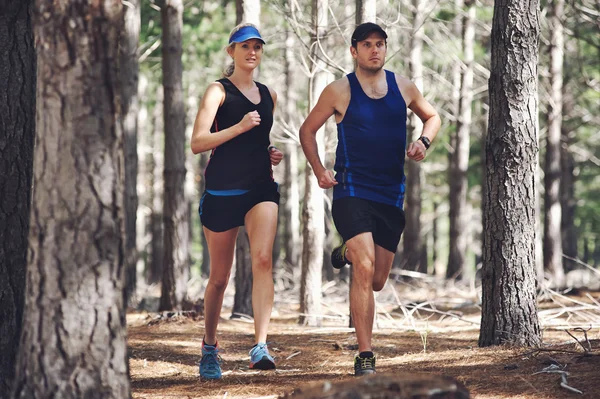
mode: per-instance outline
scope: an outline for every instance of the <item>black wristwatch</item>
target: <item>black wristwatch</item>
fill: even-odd
[[[417,139],[423,143],[427,151],[428,148],[429,150],[430,144],[431,146],[431,141],[425,136],[421,136]]]

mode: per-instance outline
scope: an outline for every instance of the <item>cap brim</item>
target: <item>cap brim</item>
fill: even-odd
[[[241,43],[247,41],[247,40],[256,39],[260,41],[264,44],[266,44],[266,42],[259,36],[257,36],[253,34],[248,34],[250,35],[244,35],[235,39],[230,42],[233,43]]]

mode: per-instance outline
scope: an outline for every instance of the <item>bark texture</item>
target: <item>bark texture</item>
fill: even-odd
[[[406,183],[405,206],[406,225],[403,235],[403,264],[405,269],[427,272],[427,265],[421,265],[421,224],[420,220],[421,212],[422,171],[421,164],[406,158]],[[410,78],[421,91],[423,87],[422,49],[424,38],[424,30],[423,25],[424,17],[423,0],[412,0],[413,10],[413,28],[410,47]],[[410,127],[407,133],[407,142],[415,141],[420,135],[422,130],[422,124],[419,118],[413,114],[410,118]]]
[[[36,134],[34,160],[34,184],[29,242],[26,309],[14,387],[15,398],[126,398],[130,396],[130,385],[128,379],[125,322],[122,289],[124,266],[123,181],[123,143],[119,112],[118,40],[122,21],[121,1],[55,1],[37,0],[34,23],[38,55]]]
[[[0,398],[7,397],[10,391],[9,386],[14,374],[15,363],[25,304],[25,292],[27,249],[31,196],[35,126],[35,54],[30,11],[33,1],[11,0],[0,6],[0,99],[0,183]]]
[[[441,398],[448,399],[466,399],[470,398],[469,392],[464,385],[452,377],[437,375],[410,373],[404,373],[398,374],[379,374],[351,380],[313,384],[297,388],[291,393],[282,397],[286,399],[405,399],[437,399]]]
[[[234,279],[235,287],[234,303],[231,318],[239,318],[245,316],[253,317],[252,296],[253,279],[252,270],[252,262],[250,254],[250,245],[248,235],[244,226],[239,229],[236,245],[236,266]]]
[[[250,254],[250,243],[244,226],[238,233],[236,241],[235,276],[235,293],[233,313],[253,315],[252,304],[252,286],[253,282],[252,275],[252,262]],[[260,27],[260,2],[257,0],[236,0],[236,17],[239,23],[253,23],[255,26]],[[258,69],[254,71],[254,78],[257,79]]]
[[[366,22],[371,22],[376,23],[376,0],[356,0],[356,26]]]
[[[300,296],[300,323],[312,326],[321,326],[321,301],[322,297],[321,288],[323,261],[323,249],[325,241],[325,230],[324,219],[325,215],[323,190],[319,186],[312,169],[307,162],[305,170],[305,189],[302,213],[303,230],[302,237],[303,244],[301,257],[302,261]],[[327,73],[319,55],[317,41],[323,40],[326,30],[328,18],[328,0],[312,0],[312,36],[311,41],[312,59],[316,60],[312,66],[314,72],[312,77],[309,81],[309,108],[314,107],[321,93],[327,84]],[[323,126],[317,133],[317,140],[320,156],[324,163],[325,136]]]
[[[138,92],[139,71],[138,54],[138,45],[140,33],[140,0],[128,0],[124,5],[124,22],[120,45],[120,62],[119,67],[121,75],[121,96],[125,159],[124,163],[125,173],[125,192],[124,196],[125,222],[125,264],[126,276],[125,293],[127,302],[135,291],[136,285],[136,268],[138,255],[136,244],[137,233],[136,226],[138,201],[137,188],[138,162],[137,147],[138,113],[139,109]]]
[[[560,197],[561,171],[562,108],[563,99],[562,97],[563,77],[564,39],[562,21],[564,10],[564,0],[554,0],[549,3],[549,26],[551,31],[550,48],[550,95],[547,116],[548,130],[547,134],[544,173],[544,220],[543,253],[544,268],[548,273],[555,287],[564,287],[565,280],[562,255],[563,251],[562,245],[561,224],[562,213]]]
[[[453,146],[450,158],[449,179],[450,190],[449,197],[450,206],[449,215],[450,228],[449,241],[450,239],[448,262],[446,273],[446,278],[462,278],[465,265],[470,233],[467,197],[468,191],[468,181],[467,176],[469,157],[473,92],[472,88],[473,82],[473,72],[475,29],[474,25],[475,15],[474,0],[467,0],[464,4],[464,13],[462,25],[462,38],[463,68],[461,74],[460,94],[458,102],[457,130],[452,141]]]
[[[183,72],[182,55],[183,7],[182,0],[166,0],[161,10],[162,30],[163,34],[162,53],[164,104],[165,149],[164,154],[164,258],[160,310],[181,309],[182,301],[186,298],[190,264],[189,251],[189,227],[190,221],[189,204],[185,197],[185,147],[186,143],[185,130],[185,110],[184,106],[182,76]]]
[[[535,229],[536,213],[536,170],[538,162],[537,99],[537,75],[539,24],[539,3],[535,0],[524,3],[508,0],[499,0],[495,2],[492,33],[492,61],[489,85],[490,101],[489,129],[486,141],[486,188],[483,203],[484,210],[483,223],[482,318],[479,341],[480,346],[504,344],[527,345],[536,345],[540,343],[540,329],[537,312],[536,295]]]

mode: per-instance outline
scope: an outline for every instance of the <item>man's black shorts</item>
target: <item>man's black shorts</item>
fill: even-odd
[[[235,195],[216,195],[205,191],[201,199],[199,209],[200,218],[203,226],[212,231],[217,232],[223,232],[245,224],[245,214],[252,208],[259,203],[264,202],[273,202],[279,205],[280,196],[277,182],[269,182],[269,183],[251,190],[243,194]]]
[[[336,227],[345,242],[357,235],[363,233],[368,232],[372,233],[375,244],[380,246],[389,251],[395,253],[402,233],[405,226],[405,218],[404,211],[396,206],[384,204],[355,197],[344,197],[333,201],[332,210],[333,219]]]

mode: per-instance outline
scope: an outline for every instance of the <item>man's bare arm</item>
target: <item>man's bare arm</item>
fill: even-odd
[[[319,156],[316,138],[317,132],[323,125],[335,112],[335,108],[336,92],[334,82],[326,87],[322,93],[316,105],[311,111],[302,125],[300,129],[300,140],[304,153],[318,180],[320,188],[329,188],[338,183],[333,179],[333,174],[325,169]]]

